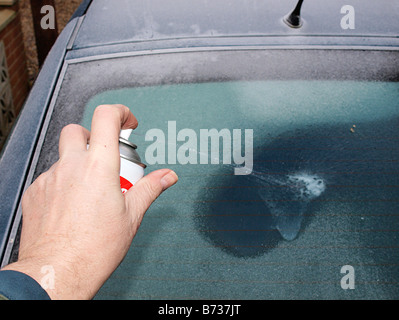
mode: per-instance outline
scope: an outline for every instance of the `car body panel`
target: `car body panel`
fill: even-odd
[[[25,181],[32,159],[43,122],[47,112],[47,107],[51,101],[55,86],[58,80],[59,73],[63,64],[67,46],[77,21],[72,21],[66,27],[49,54],[43,67],[28,97],[13,129],[9,136],[1,154],[0,163],[0,245],[1,253],[4,253],[10,230],[24,187]]]
[[[356,10],[355,30],[345,30],[341,28],[341,8],[349,3],[343,0],[331,1],[305,1],[302,10],[302,15],[305,22],[302,28],[296,29],[288,28],[281,19],[292,10],[297,1],[290,0],[275,1],[271,0],[247,0],[243,1],[225,0],[210,1],[206,0],[180,0],[167,2],[160,0],[138,0],[132,1],[116,0],[111,3],[105,0],[97,0],[92,4],[74,44],[75,49],[129,42],[153,41],[163,39],[172,39],[220,37],[241,37],[264,36],[270,37],[321,36],[325,37],[336,36],[345,37],[349,36],[398,38],[399,30],[397,19],[399,12],[399,6],[397,1],[384,0],[378,2],[357,0],[350,2]],[[114,23],[102,23],[109,20]]]

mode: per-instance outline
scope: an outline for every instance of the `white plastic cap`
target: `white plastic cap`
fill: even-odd
[[[124,129],[126,130],[121,130],[120,135],[120,137],[126,140],[128,140],[133,130],[134,129]]]

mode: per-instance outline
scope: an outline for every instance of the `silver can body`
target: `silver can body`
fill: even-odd
[[[120,173],[120,181],[121,189],[122,193],[125,193],[139,181],[144,175],[144,169],[147,167],[141,161],[140,157],[136,150],[138,146],[123,138],[119,138],[119,148],[121,160]]]

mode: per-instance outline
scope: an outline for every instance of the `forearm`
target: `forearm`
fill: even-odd
[[[50,298],[46,291],[41,287],[39,283],[29,276],[23,273],[15,271],[7,270],[2,270],[0,273],[0,300],[49,300]]]

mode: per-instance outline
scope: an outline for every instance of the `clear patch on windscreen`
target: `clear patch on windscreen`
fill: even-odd
[[[149,210],[124,262],[98,294],[98,298],[178,298],[201,299],[338,298],[398,298],[398,255],[399,205],[398,164],[399,84],[390,82],[281,80],[277,81],[241,81],[177,84],[128,88],[106,91],[95,96],[87,103],[81,124],[88,128],[96,105],[118,103],[128,105],[139,120],[139,127],[129,139],[135,143],[148,171],[168,167],[176,171],[181,180],[158,199]],[[352,266],[356,274],[356,287],[350,293],[342,287],[341,280],[346,275],[340,272],[345,265]]]

